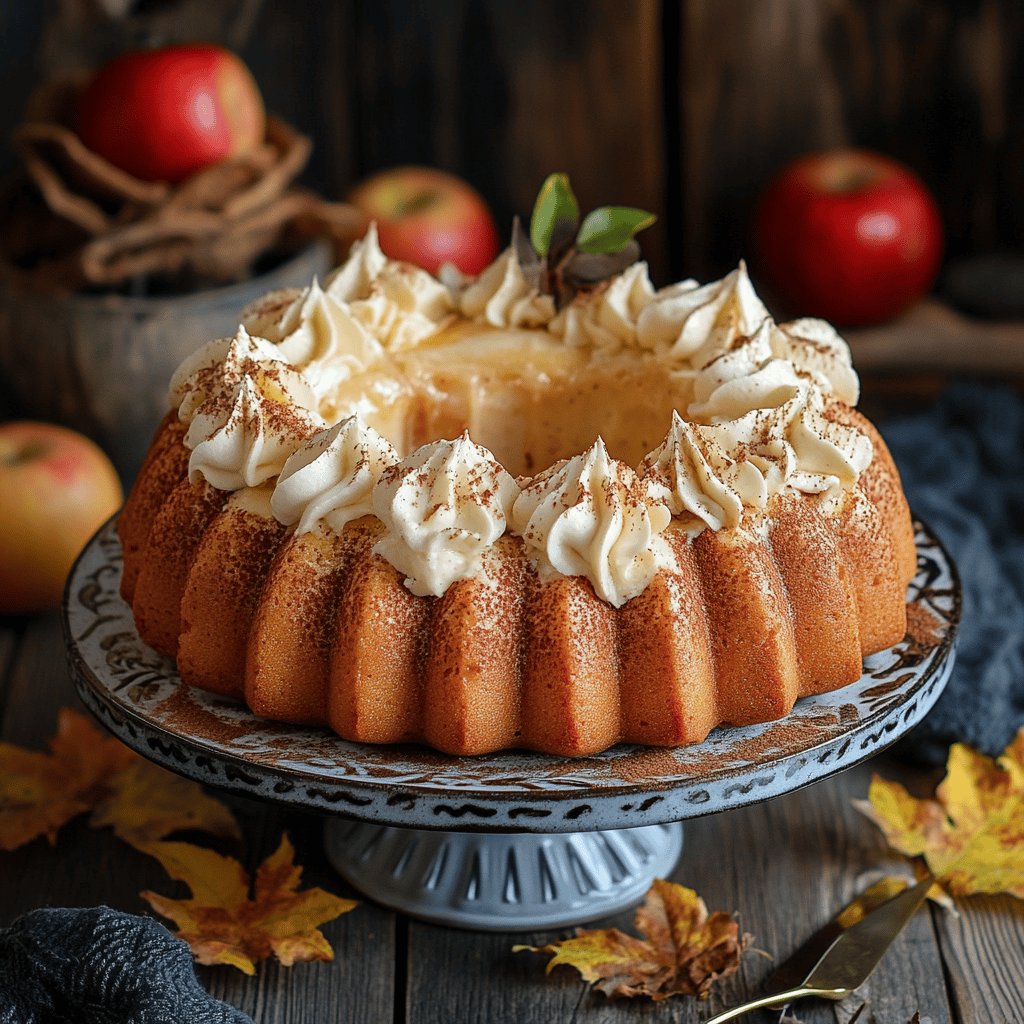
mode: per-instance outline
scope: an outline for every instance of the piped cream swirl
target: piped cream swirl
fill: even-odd
[[[389,259],[381,251],[375,224],[371,224],[366,236],[352,247],[349,260],[329,277],[326,292],[335,301],[342,304],[373,338],[390,352],[413,348],[438,331],[451,315],[454,308],[449,289],[427,271],[408,263]]]
[[[770,338],[775,326],[768,319],[761,324],[752,337],[709,362],[695,377],[692,400],[687,409],[687,419],[705,422],[720,423],[738,419],[752,410],[776,408],[797,395],[802,383],[794,365],[786,360],[773,358]]]
[[[292,364],[300,368],[317,394],[322,413],[330,418],[334,412],[334,394],[341,383],[380,361],[383,355],[383,347],[351,313],[345,305],[336,301],[314,280],[310,286],[302,291],[284,312],[279,323],[277,340],[282,353]]]
[[[324,425],[319,416],[308,410],[315,397],[301,376],[280,363],[256,364],[245,373],[232,393],[214,395],[197,408],[184,438],[185,445],[190,449],[189,479],[195,482],[202,478],[218,489],[228,491],[257,486],[279,474],[287,458],[313,433]]]
[[[321,523],[339,535],[348,523],[373,512],[373,490],[385,470],[399,462],[398,454],[389,442],[355,415],[315,434],[284,462],[271,502],[272,513],[284,525],[297,524],[296,532],[300,534],[312,531]]]
[[[599,596],[617,608],[644,590],[660,567],[668,561],[668,549],[661,535],[671,519],[666,506],[648,501],[633,469],[610,457],[600,437],[589,450],[567,461],[559,462],[530,481],[512,507],[512,530],[521,535],[528,549],[538,560],[542,571],[548,567],[565,576],[586,576]]]
[[[744,500],[752,504],[757,498],[760,488],[760,480],[744,480],[744,474],[757,470],[745,463],[738,463],[718,451],[709,458],[697,428],[684,420],[675,412],[670,430],[662,445],[646,457],[638,469],[652,499],[664,503],[673,516],[692,515],[714,530],[737,525],[742,515]]]
[[[761,400],[778,404],[753,407],[730,418],[713,417],[710,423],[687,422],[675,412],[670,430],[663,444],[645,458],[638,469],[652,499],[664,502],[675,516],[692,515],[714,531],[739,525],[745,508],[764,510],[770,499],[788,487],[809,494],[832,493],[852,489],[874,455],[871,441],[856,429],[828,420],[821,390],[810,381],[794,377],[792,383],[764,393]],[[765,367],[782,361],[770,359]]]
[[[815,318],[802,318],[778,326],[772,333],[771,345],[775,355],[791,361],[801,369],[811,374],[824,392],[829,392],[852,407],[859,401],[859,378],[853,368],[849,345],[827,321]]]
[[[218,339],[207,344],[181,362],[172,376],[168,392],[168,406],[178,409],[179,420],[190,424],[198,408],[210,399],[233,394],[246,374],[257,365],[287,364],[286,358],[277,346],[262,338],[251,336],[244,326],[240,326],[235,337]]]
[[[737,338],[751,336],[770,315],[750,282],[745,265],[742,261],[738,268],[723,279],[701,286],[690,280],[659,290],[638,317],[637,334],[639,345],[654,352],[667,362],[686,365],[699,370],[706,362],[732,347]]]
[[[590,293],[582,292],[556,316],[549,326],[550,333],[563,339],[566,344],[575,347],[588,347],[600,352],[613,352],[626,347],[637,347],[637,322],[656,294],[649,278],[646,263],[638,262],[633,264],[603,287]]]
[[[459,302],[462,314],[468,318],[486,323],[498,328],[544,327],[555,317],[555,306],[551,296],[542,294],[527,283],[513,248],[509,247],[471,283],[462,291]]]
[[[371,222],[365,235],[354,243],[350,249],[348,259],[331,273],[327,280],[327,292],[338,302],[347,302],[366,297],[388,263],[388,259],[380,248],[376,222]]]
[[[443,440],[424,445],[398,464],[385,470],[373,493],[373,509],[386,528],[385,535],[373,549],[406,576],[406,584],[413,594],[441,596],[454,581],[478,576],[482,572],[484,555],[505,531],[511,507],[520,490],[514,478],[496,462],[490,451],[474,443],[466,433],[454,440]]]

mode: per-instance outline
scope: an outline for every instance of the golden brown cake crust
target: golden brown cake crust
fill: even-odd
[[[183,682],[226,695],[240,697],[244,694],[247,647],[253,619],[272,560],[286,533],[285,527],[269,516],[258,515],[244,508],[229,505],[217,514],[208,524],[193,555],[181,599],[181,627],[177,655],[178,668]]]
[[[914,576],[917,568],[917,559],[913,525],[907,500],[902,487],[899,472],[884,440],[875,426],[857,410],[837,402],[829,411],[829,415],[837,421],[858,430],[869,438],[875,451],[872,461],[858,482],[859,489],[879,510],[888,528],[893,544],[901,581],[904,588]]]
[[[749,724],[787,715],[798,696],[832,689],[859,678],[861,656],[901,640],[905,626],[904,600],[892,534],[879,508],[856,491],[831,518],[804,497],[778,501],[766,537],[747,530],[703,531],[694,541],[670,532],[677,568],[661,572],[643,592],[617,610],[596,596],[589,581],[578,576],[539,580],[515,536],[498,543],[491,579],[458,581],[441,599],[414,596],[394,568],[371,549],[382,528],[372,517],[350,524],[342,534],[289,535],[281,525],[223,505],[223,493],[182,482],[172,491],[153,523],[133,604],[141,634],[154,648],[177,655],[184,680],[219,692],[243,695],[255,713],[279,720],[328,725],[346,739],[374,743],[423,742],[448,753],[479,754],[518,746],[571,757],[595,753],[620,740],[663,746],[699,742],[719,723]]]
[[[124,563],[121,585],[121,594],[127,602],[131,603],[142,562],[142,556],[153,521],[172,489],[186,477],[189,454],[183,443],[185,428],[176,415],[169,413],[159,425],[150,448],[118,519],[117,528],[122,545]]]
[[[181,629],[181,602],[193,556],[209,523],[223,506],[227,496],[204,481],[194,485],[185,479],[173,488],[155,516],[143,550],[132,602],[132,609],[141,638],[158,652],[172,657],[176,656]]]
[[[327,723],[327,691],[330,654],[336,640],[337,607],[346,582],[352,553],[356,548],[356,532],[352,531],[345,537],[318,532],[290,536],[280,548],[268,572],[249,633],[244,670],[244,697],[253,712],[271,719],[321,726]]]
[[[477,317],[436,281],[422,286],[437,315],[418,312],[419,339],[381,339],[354,308],[385,289],[334,299],[318,286],[299,295],[271,341],[241,331],[187,364],[171,386],[188,428],[172,413],[163,420],[118,524],[124,550],[123,588],[144,641],[176,659],[184,682],[244,699],[256,714],[283,721],[327,726],[347,739],[371,743],[421,742],[446,753],[473,755],[517,747],[582,757],[624,740],[654,746],[701,742],[717,725],[758,723],[788,715],[798,697],[836,689],[859,678],[863,657],[901,640],[906,627],[905,590],[917,567],[913,528],[896,467],[878,431],[853,407],[858,388],[844,342],[819,320],[774,326],[741,268],[718,284],[655,291],[639,265],[546,321],[513,321],[523,295]],[[348,402],[379,419],[322,419]],[[391,268],[410,289],[412,268]],[[700,314],[678,313],[692,299]],[[372,277],[373,259],[355,268]]]

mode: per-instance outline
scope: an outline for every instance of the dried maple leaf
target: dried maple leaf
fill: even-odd
[[[861,921],[869,913],[907,889],[913,882],[905,878],[886,874],[866,889],[840,912],[835,919],[837,924],[844,930]],[[948,895],[937,882],[928,891],[927,898],[957,916],[955,908]],[[917,881],[923,881],[928,874],[927,869],[917,873]]]
[[[224,838],[239,839],[241,835],[237,822],[226,806],[206,794],[199,784],[185,779],[139,758],[110,780],[106,794],[95,807],[89,823],[95,827],[111,826],[119,838],[139,849],[179,831],[200,831]]]
[[[916,799],[902,785],[874,776],[867,801],[855,801],[855,806],[880,827],[892,848],[912,857],[921,856],[936,879],[955,897],[979,893],[1008,893],[1024,899],[1024,728],[995,761],[960,743],[950,748],[946,776],[936,790],[936,799]]]
[[[864,919],[866,915],[905,890],[909,884],[906,879],[893,876],[884,876],[867,888],[846,906],[835,918],[835,922],[844,930]]]
[[[164,842],[149,844],[142,850],[157,859],[171,877],[187,884],[193,895],[188,899],[171,899],[146,890],[141,894],[158,913],[176,922],[179,936],[189,944],[197,961],[204,964],[231,964],[247,974],[255,973],[255,962],[273,955],[286,967],[300,961],[333,959],[333,950],[318,926],[353,909],[357,904],[317,888],[298,891],[302,869],[294,864],[294,849],[285,834],[277,851],[265,860],[257,870],[250,899],[250,876],[237,860],[188,843]]]
[[[513,949],[555,954],[546,966],[548,972],[560,964],[569,964],[608,996],[648,996],[655,1001],[679,994],[705,996],[714,982],[735,972],[751,937],[739,934],[738,924],[732,915],[720,911],[709,916],[705,904],[693,890],[658,878],[647,893],[644,904],[636,910],[635,927],[646,938],[636,938],[617,929],[578,930],[575,937],[541,947],[517,946]]]
[[[0,849],[12,850],[44,834],[52,845],[60,827],[79,814],[89,810],[103,794],[105,785],[111,777],[131,763],[136,756],[118,740],[103,736],[84,716],[64,707],[59,713],[57,734],[49,741],[51,754],[28,750],[9,743],[0,743]]]

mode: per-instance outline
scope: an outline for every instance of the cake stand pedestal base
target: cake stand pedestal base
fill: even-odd
[[[377,902],[426,921],[477,930],[520,931],[561,928],[607,916],[640,903],[655,878],[670,875],[682,849],[682,825],[677,823],[601,831],[553,834],[428,831],[337,819],[325,823],[326,855],[337,871],[364,895]]]

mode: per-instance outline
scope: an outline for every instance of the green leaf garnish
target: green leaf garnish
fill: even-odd
[[[573,235],[579,222],[579,209],[577,200],[571,188],[567,173],[552,173],[544,182],[538,194],[530,224],[530,239],[534,249],[542,258],[548,255],[553,237],[557,231],[560,235],[567,230]]]
[[[656,219],[655,215],[643,210],[627,207],[609,207],[596,208],[586,216],[577,234],[575,246],[578,251],[589,254],[600,253],[608,254],[621,252],[638,232],[652,225]]]

